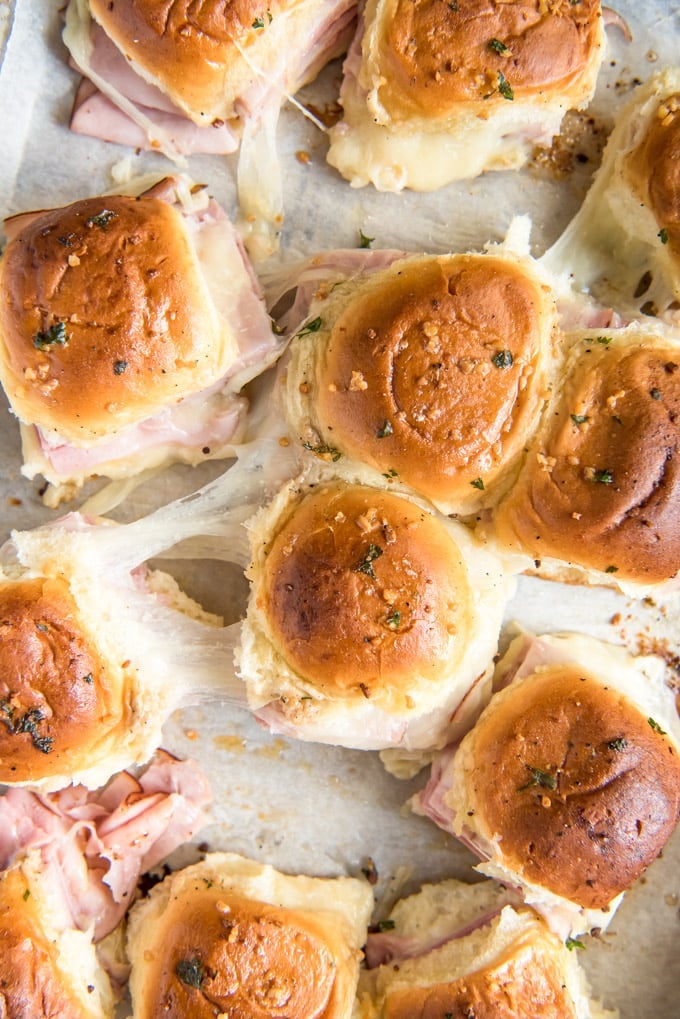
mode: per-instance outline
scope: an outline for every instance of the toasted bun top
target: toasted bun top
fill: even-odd
[[[351,1012],[360,955],[352,930],[355,914],[366,913],[366,899],[372,898],[351,879],[312,879],[287,876],[229,854],[210,854],[205,861],[172,875],[133,911],[128,948],[133,968],[131,982],[135,1015],[139,1019],[181,1019],[190,1015],[196,1019],[213,1019],[218,1013],[226,1019],[264,1019],[284,1016],[288,1019],[343,1019]]]
[[[396,120],[416,116],[442,117],[459,103],[486,104],[537,97],[544,102],[548,94],[561,93],[576,104],[589,94],[593,85],[602,44],[602,21],[599,0],[584,0],[576,5],[567,0],[551,0],[547,3],[531,0],[497,3],[487,0],[462,0],[454,5],[438,0],[385,0],[379,5],[376,33],[377,63],[384,80],[379,92],[382,104]]]
[[[554,300],[526,260],[489,254],[427,257],[400,262],[345,301],[326,328],[296,340],[290,373],[291,385],[297,388],[298,377],[310,380],[308,397],[299,401],[298,429],[309,419],[325,442],[384,473],[393,474],[448,512],[474,511],[513,472],[543,404],[548,387],[547,367],[556,330]]]
[[[463,744],[453,768],[462,767],[470,822],[488,841],[494,840],[502,866],[586,908],[605,909],[618,894],[627,889],[660,852],[680,816],[680,762],[672,741],[619,692],[575,665],[554,663],[496,694]]]
[[[8,245],[0,265],[0,373],[12,407],[21,420],[55,432],[75,445],[85,446],[147,416],[217,381],[229,365],[232,352],[218,319],[180,213],[169,204],[153,197],[106,196],[88,199],[37,216]]]
[[[59,926],[53,926],[49,901],[44,898],[43,881],[33,865],[15,867],[0,874],[0,1014],[10,1019],[27,1016],[67,1016],[79,1019],[102,1019],[113,1014],[113,1001],[108,981],[96,961],[89,934],[77,932],[70,944]]]
[[[620,341],[606,333],[599,337],[590,334],[577,343],[571,370],[530,452],[518,482],[495,512],[495,528],[501,541],[538,559],[547,555],[592,570],[614,573],[618,579],[650,584],[669,580],[680,570],[680,517],[676,511],[680,490],[680,347],[643,333],[623,335]]]
[[[671,255],[680,260],[680,93],[676,92],[660,100],[642,141],[626,158],[625,171],[636,192],[653,214],[661,229],[665,232],[665,242]]]
[[[471,595],[460,550],[447,529],[439,519],[406,499],[370,487],[329,484],[302,499],[279,526],[268,547],[262,579],[257,588],[257,603],[264,616],[271,640],[287,664],[326,696],[382,699],[402,710],[410,705],[410,692],[422,685],[436,688],[458,661],[471,608]]]
[[[66,582],[61,579],[35,579],[0,582],[0,783],[36,782],[54,775],[68,774],[89,764],[93,747],[104,747],[119,725],[126,726],[119,676],[103,659],[88,632]]]
[[[510,942],[492,963],[450,982],[396,987],[387,993],[382,1019],[439,1019],[443,1016],[473,1016],[477,1019],[542,1019],[547,1015],[560,1019],[577,1019],[578,1014],[565,980],[564,947],[539,923],[535,923]]]

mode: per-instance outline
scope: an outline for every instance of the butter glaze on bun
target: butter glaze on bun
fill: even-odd
[[[510,84],[515,100],[557,90],[569,95],[576,106],[590,93],[593,58],[601,44],[601,17],[599,0],[585,0],[576,4],[566,0],[538,3],[534,0],[496,3],[485,0],[461,0],[456,6],[434,0],[387,0],[377,4],[377,22],[372,38],[376,46],[374,57],[385,78],[376,91],[381,103],[396,121],[413,116],[444,117],[456,104],[481,101],[499,103],[507,101],[498,86],[500,72]]]
[[[307,37],[313,38],[328,11],[328,0],[212,0],[197,5],[190,0],[167,4],[144,0],[88,0],[91,14],[140,75],[166,93],[179,108],[198,124],[209,124],[238,116],[237,102],[253,84],[261,90],[263,76],[276,86],[280,77],[282,87],[294,91],[317,74],[320,63],[304,64],[305,49],[300,50],[300,60],[294,59]],[[337,36],[335,49],[324,50],[322,63],[342,53],[346,47],[351,2],[336,3],[338,21],[346,17],[344,31]],[[281,63],[285,57],[288,61],[282,72]]]
[[[624,330],[591,332],[576,337],[561,386],[531,447],[518,481],[495,511],[494,526],[500,545],[539,560],[539,572],[559,575],[559,565],[579,568],[574,575],[598,583],[614,582],[631,590],[656,586],[672,580],[680,569],[680,519],[676,510],[680,491],[679,453],[680,391],[680,347],[671,337],[646,326],[632,326]]]
[[[119,725],[125,726],[124,707],[126,696],[121,694],[120,675],[112,675],[95,642],[88,636],[87,627],[65,581],[58,578],[36,578],[28,580],[0,582],[0,783],[30,782],[69,772],[88,761],[93,745],[106,744]]]
[[[491,170],[519,168],[538,144],[550,144],[567,110],[584,107],[592,98],[604,50],[604,29],[599,0],[571,3],[567,0],[519,0],[497,3],[487,0],[463,0],[455,5],[438,0],[368,0],[345,64],[341,96],[344,119],[330,130],[331,144],[327,160],[356,188],[372,182],[378,190],[397,191],[405,187],[426,191]]]
[[[58,905],[53,900],[49,883],[44,874],[44,866],[38,853],[36,858],[27,857],[21,864],[0,874],[0,1015],[9,1019],[22,1019],[29,1016],[67,1016],[71,1019],[114,1019],[114,999],[109,981],[96,956],[90,933],[71,929],[63,925]]]
[[[580,909],[580,930],[606,925],[621,893],[627,890],[661,851],[680,818],[679,726],[673,698],[658,659],[632,658],[622,649],[578,635],[551,635],[532,639],[520,635],[496,669],[503,682],[513,681],[496,693],[455,754],[448,775],[446,801],[453,814],[453,830],[476,843],[485,861],[477,868],[501,880],[524,886],[528,901],[560,929],[568,902]]]
[[[373,902],[368,884],[350,878],[328,879],[292,877],[231,854],[213,853],[202,862],[171,875],[131,912],[128,951],[132,963],[131,990],[136,1019],[193,1017],[211,1019],[218,1014],[226,1019],[264,1019],[284,1016],[288,1019],[344,1019],[351,1011],[366,928]]]
[[[308,447],[321,443],[408,485],[446,512],[468,513],[497,498],[517,470],[523,449],[535,426],[550,387],[550,362],[557,331],[554,298],[529,259],[499,251],[494,253],[419,257],[402,261],[356,285],[348,284],[334,289],[327,301],[317,306],[322,327],[314,332],[302,330],[293,342],[287,374],[286,405],[291,427]]]
[[[4,297],[0,307],[0,370],[11,405],[21,421],[38,424],[78,446],[98,441],[219,380],[234,359],[237,346],[217,315],[180,213],[170,203],[151,197],[106,196],[82,200],[64,208],[41,214],[26,225],[7,247],[0,265],[0,284]]]
[[[393,925],[388,935],[369,935],[367,954],[370,959],[373,939],[388,943],[387,961],[362,973],[359,989],[359,1019],[434,1019],[473,1016],[477,1019],[539,1019],[548,1015],[553,1019],[602,1019],[606,1016],[589,997],[587,984],[576,959],[535,913],[508,905],[509,893],[491,881],[469,886],[453,879],[430,885],[396,904],[389,917]],[[400,945],[408,948],[405,958],[400,955]]]

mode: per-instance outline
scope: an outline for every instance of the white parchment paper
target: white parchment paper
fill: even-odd
[[[378,897],[411,891],[423,880],[470,875],[471,857],[428,822],[404,812],[403,804],[425,777],[403,784],[385,773],[376,754],[301,744],[267,736],[249,717],[219,704],[183,712],[166,725],[166,745],[176,753],[197,757],[210,774],[215,794],[214,821],[196,840],[215,849],[234,850],[292,871],[321,875],[358,872],[370,856],[378,869]],[[329,247],[357,246],[360,230],[375,240],[373,246],[432,251],[474,249],[503,236],[513,215],[527,212],[533,220],[532,245],[537,254],[556,238],[582,200],[594,167],[597,147],[636,80],[679,58],[680,16],[676,2],[618,3],[634,34],[630,45],[618,29],[609,29],[609,52],[590,116],[578,121],[586,158],[561,177],[535,167],[516,174],[497,174],[451,186],[433,195],[386,195],[371,190],[353,191],[325,162],[326,137],[292,108],[283,111],[279,132],[284,169],[286,216],[281,258],[288,259]],[[132,174],[173,169],[162,157],[137,153],[69,134],[67,123],[77,79],[68,67],[60,36],[59,0],[19,0],[0,76],[0,214],[57,205],[112,187],[111,168],[127,158]],[[580,957],[596,992],[625,1019],[676,1019],[680,1014],[680,830],[662,856],[626,898],[606,937],[589,940]],[[507,615],[536,630],[576,629],[636,648],[662,638],[670,655],[680,653],[679,613],[671,606],[639,604],[608,592],[523,580]],[[38,499],[39,484],[21,478],[18,429],[0,396],[0,540],[14,527],[24,529],[55,516]],[[124,520],[200,485],[219,470],[214,464],[195,469],[175,468],[139,492],[116,515]],[[235,160],[212,157],[191,158],[188,168],[231,212],[235,212]],[[193,568],[185,562],[174,571],[179,581],[211,607],[226,579],[206,564]],[[336,97],[341,65],[335,64],[301,97],[321,108]],[[230,576],[237,603],[244,586]],[[307,164],[295,158],[303,150],[311,157]]]

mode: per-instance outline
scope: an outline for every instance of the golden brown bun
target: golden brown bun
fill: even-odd
[[[88,763],[92,747],[104,747],[119,724],[125,725],[124,705],[119,686],[87,632],[79,611],[66,583],[58,578],[0,582],[0,783],[32,782],[69,772]]]
[[[311,377],[310,418],[326,442],[383,473],[391,473],[448,512],[469,512],[491,498],[514,471],[548,392],[547,366],[557,325],[553,298],[526,261],[487,254],[420,258],[398,264],[376,283],[348,301],[333,323],[326,343],[322,335],[302,338],[318,365]]]
[[[460,750],[468,806],[475,828],[497,844],[503,867],[586,908],[605,909],[618,894],[628,889],[664,846],[680,815],[680,761],[672,742],[621,694],[576,666],[553,664],[495,696]]]
[[[319,879],[291,877],[233,854],[210,854],[205,861],[170,876],[148,899],[133,910],[128,947],[132,964],[131,988],[136,1019],[213,1019],[218,1014],[226,1019],[265,1019],[284,1016],[288,1019],[344,1019],[350,1012],[357,980],[360,955],[355,939],[363,940],[373,897],[363,883],[349,879]]]
[[[271,538],[258,597],[273,642],[287,663],[328,697],[386,698],[394,706],[409,707],[409,690],[422,684],[436,687],[447,664],[457,660],[458,634],[468,615],[470,594],[459,549],[440,520],[406,499],[368,487],[331,484],[303,498]]]
[[[585,0],[576,4],[563,0],[542,4],[532,0],[498,3],[487,0],[463,0],[455,6],[440,0],[387,0],[380,7],[379,52],[378,60],[384,81],[379,93],[382,104],[395,120],[416,116],[433,117],[445,116],[458,103],[504,103],[509,98],[499,91],[499,74],[503,75],[517,100],[557,92],[573,95],[575,106],[591,89],[593,57],[601,46],[602,25],[599,0]]]
[[[30,1017],[67,1017],[71,1019],[94,1019],[103,1015],[113,1017],[113,1000],[102,971],[98,971],[89,936],[78,932],[74,942],[67,945],[59,928],[50,929],[49,903],[43,898],[41,880],[31,878],[30,868],[17,867],[2,873],[0,877],[0,1012],[4,1019],[26,1019]],[[68,958],[69,951],[80,955]]]
[[[0,265],[0,374],[14,411],[22,421],[51,429],[75,445],[84,446],[146,417],[217,380],[227,366],[225,340],[180,213],[166,202],[152,197],[107,196],[88,199],[37,216],[8,245]]]
[[[665,231],[668,251],[675,259],[680,259],[680,93],[674,93],[660,100],[643,139],[636,149],[627,156],[624,166],[626,175],[640,199],[652,212],[660,228]]]
[[[552,557],[587,569],[612,574],[617,580],[651,584],[671,579],[680,568],[680,517],[676,511],[680,494],[680,465],[678,456],[680,413],[680,348],[642,331],[616,340],[613,333],[596,338],[592,333],[578,341],[572,366],[529,454],[519,479],[495,513],[495,530],[502,544],[524,552],[533,558]]]
[[[325,0],[209,0],[198,5],[190,0],[163,5],[151,0],[90,0],[90,10],[94,18],[142,76],[158,86],[195,122],[201,124],[234,118],[237,114],[236,101],[258,77],[260,67],[265,71],[280,66],[281,46],[296,46],[323,18]],[[294,89],[317,73],[318,64],[300,82],[290,73],[283,84]],[[347,42],[346,31],[339,36],[337,49],[325,59],[342,54]]]
[[[473,1016],[477,1019],[533,1019],[577,1019],[578,1014],[565,982],[563,948],[547,930],[536,924],[510,943],[493,963],[450,982],[425,986],[397,987],[387,995],[382,1019],[441,1019],[446,1015],[461,1017]]]

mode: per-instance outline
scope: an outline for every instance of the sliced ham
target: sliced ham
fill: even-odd
[[[161,750],[138,779],[125,772],[113,778],[101,792],[91,792],[80,786],[41,796],[23,789],[11,788],[0,800],[0,865],[5,870],[27,853],[39,851],[44,868],[51,874],[53,886],[61,889],[63,900],[70,911],[74,928],[94,931],[94,941],[99,941],[114,929],[134,899],[138,878],[181,844],[191,839],[206,820],[205,810],[212,797],[206,777],[195,762],[180,761]]]
[[[508,892],[507,901],[487,912],[476,917],[460,928],[437,938],[428,937],[426,933],[419,937],[406,937],[390,932],[369,932],[365,948],[366,968],[372,969],[385,964],[415,958],[421,958],[451,942],[465,937],[477,930],[490,924],[501,912],[504,905],[517,903],[518,899],[512,892]]]

